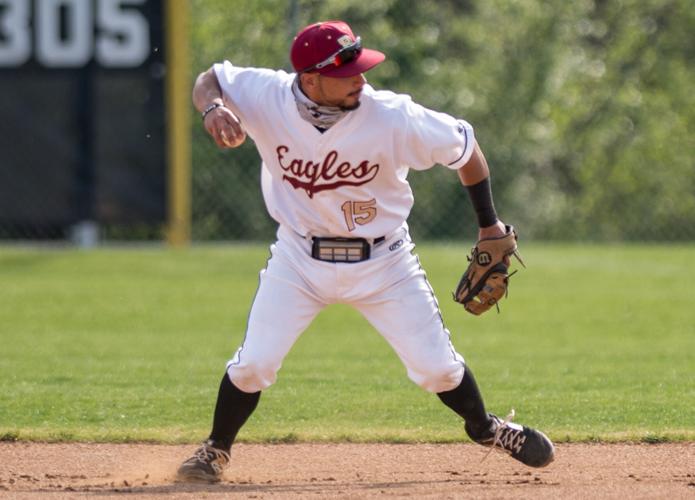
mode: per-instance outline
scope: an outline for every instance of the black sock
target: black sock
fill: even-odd
[[[240,429],[257,406],[261,392],[247,393],[242,391],[232,384],[226,371],[221,382],[214,414],[213,427],[209,439],[213,441],[213,447],[229,451]]]
[[[471,438],[475,439],[483,434],[490,426],[491,422],[475,379],[469,367],[466,365],[463,379],[459,386],[449,391],[443,392],[437,394],[443,403],[450,408],[464,419],[466,423],[465,429]]]

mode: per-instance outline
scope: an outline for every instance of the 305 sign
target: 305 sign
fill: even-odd
[[[32,60],[46,68],[80,68],[93,60],[100,66],[108,68],[131,68],[141,66],[151,53],[149,21],[141,9],[148,0],[0,0],[0,67],[19,67]]]

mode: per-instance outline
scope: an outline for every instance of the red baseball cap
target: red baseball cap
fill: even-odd
[[[313,24],[306,27],[299,32],[293,41],[290,52],[290,56],[293,67],[298,73],[312,71],[326,76],[338,78],[354,76],[363,73],[385,60],[385,55],[379,51],[362,48],[360,37],[355,37],[350,27],[344,21],[327,21]]]

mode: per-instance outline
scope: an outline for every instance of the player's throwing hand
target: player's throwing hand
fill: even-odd
[[[214,103],[213,107],[203,113],[203,119],[205,128],[215,141],[218,146],[222,148],[235,148],[243,144],[246,138],[246,134],[242,126],[240,121],[232,111],[221,103]]]

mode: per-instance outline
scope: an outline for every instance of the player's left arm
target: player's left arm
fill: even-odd
[[[477,142],[470,158],[458,171],[459,178],[468,191],[471,200],[477,216],[479,228],[478,240],[471,253],[468,266],[454,293],[454,300],[464,305],[465,309],[475,315],[480,315],[494,306],[508,294],[510,256],[515,255],[523,265],[517,249],[517,236],[513,227],[505,225],[497,216],[494,206],[490,183],[490,172],[485,158]]]
[[[497,216],[494,205],[491,188],[489,167],[482,151],[476,141],[474,150],[468,162],[458,169],[458,175],[462,184],[466,187],[478,219],[479,231],[478,240],[503,236],[506,234],[506,226]]]

